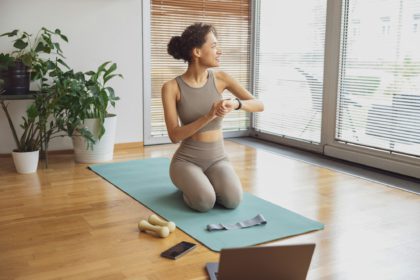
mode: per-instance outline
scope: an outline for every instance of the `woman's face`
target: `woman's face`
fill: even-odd
[[[213,32],[211,32],[206,35],[206,40],[205,42],[200,49],[201,54],[200,59],[200,63],[208,67],[216,67],[220,66],[220,57],[222,53],[218,45],[218,42],[216,37]]]

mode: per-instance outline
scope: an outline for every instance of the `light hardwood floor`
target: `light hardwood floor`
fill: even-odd
[[[50,158],[50,168],[45,170],[41,164],[37,174],[19,175],[15,172],[11,158],[0,158],[0,279],[207,279],[203,264],[210,261],[217,261],[219,255],[201,245],[177,261],[163,259],[158,255],[165,249],[183,240],[197,242],[178,229],[165,240],[138,232],[137,222],[152,212],[86,168],[87,165],[74,163],[72,154],[53,154]],[[226,140],[226,149],[246,191],[325,224],[324,230],[272,242],[267,244],[291,244],[313,242],[317,245],[307,279],[420,279],[420,196],[312,165],[232,142]],[[162,145],[147,147],[128,145],[116,151],[114,161],[155,157],[171,157],[177,145]]]

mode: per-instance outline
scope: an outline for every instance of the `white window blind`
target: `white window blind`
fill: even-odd
[[[310,0],[288,1],[263,0],[259,2],[259,17],[257,29],[256,95],[265,103],[265,112],[256,114],[254,126],[256,130],[275,135],[316,143],[320,143],[321,128],[324,56],[324,50],[327,0]]]
[[[420,32],[419,28],[420,10],[420,0],[371,0],[367,1],[344,1],[342,21],[342,39],[336,125],[336,140],[346,143],[350,143],[397,153],[420,156]]]
[[[220,70],[227,72],[246,88],[250,86],[250,4],[248,0],[215,1],[205,1],[191,0],[187,1],[165,0],[151,0],[151,7],[151,91],[151,137],[161,137],[168,136],[164,120],[163,109],[161,101],[161,88],[164,82],[182,74],[188,66],[181,60],[176,60],[167,54],[167,44],[172,36],[180,35],[186,27],[196,22],[204,22],[212,25],[216,28],[222,53]],[[224,131],[233,131],[246,130],[250,125],[249,115],[242,111],[234,111],[225,118],[223,126]],[[232,95],[227,91],[223,93],[226,98]]]

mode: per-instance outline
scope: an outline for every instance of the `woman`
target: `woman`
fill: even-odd
[[[214,27],[201,23],[196,23],[186,28],[182,35],[172,37],[168,45],[168,53],[176,59],[182,59],[188,63],[188,67],[185,73],[165,83],[162,88],[162,100],[166,125],[169,137],[173,143],[182,142],[172,159],[170,167],[170,176],[175,186],[182,191],[185,203],[191,208],[201,212],[205,212],[211,209],[216,202],[227,208],[236,208],[242,199],[242,187],[238,177],[225,154],[222,130],[222,119],[233,110],[244,110],[248,112],[259,112],[263,110],[263,104],[254,98],[251,94],[229,75],[221,71],[213,72],[209,68],[218,67],[221,54],[218,44]],[[222,93],[226,88],[237,98],[228,100],[222,100]],[[182,124],[178,123],[179,118]]]

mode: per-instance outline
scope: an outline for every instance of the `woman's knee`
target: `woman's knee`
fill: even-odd
[[[189,163],[183,162],[178,161],[171,164],[170,171],[170,176],[172,180],[176,187],[182,191],[184,196],[184,200],[189,207],[198,211],[203,212],[208,211],[213,208],[216,200],[216,196],[213,187],[210,183],[208,179],[201,169],[193,164]]]
[[[216,201],[216,197],[215,193],[209,192],[203,193],[205,192],[198,192],[188,196],[184,193],[184,199],[185,201],[191,208],[200,212],[206,212],[210,210],[214,207]]]
[[[242,189],[237,186],[230,188],[228,188],[228,190],[224,195],[224,196],[221,200],[222,205],[227,208],[232,209],[233,209],[239,206],[239,205],[242,200]]]
[[[216,203],[216,195],[213,193],[197,193],[188,195],[184,193],[184,199],[185,203],[193,209],[198,211],[201,212],[206,212],[213,208],[215,203]]]

